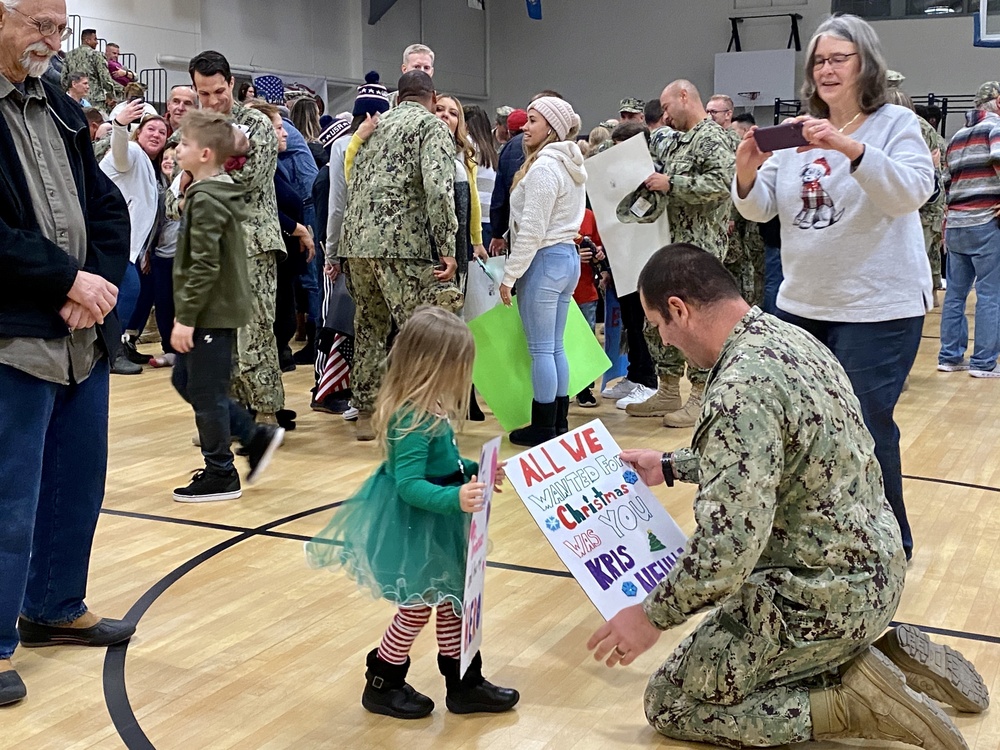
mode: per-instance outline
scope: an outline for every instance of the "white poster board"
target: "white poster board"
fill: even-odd
[[[618,298],[636,291],[639,273],[654,252],[672,241],[666,211],[653,223],[622,223],[615,212],[622,199],[635,190],[656,170],[644,135],[640,133],[624,142],[586,160],[587,178],[586,188],[613,275]]]
[[[486,484],[483,493],[483,508],[472,515],[467,556],[465,589],[463,599],[460,675],[464,675],[474,657],[479,650],[482,642],[483,596],[487,550],[488,526],[493,488],[496,475],[501,438],[497,437],[483,445],[480,457],[478,480]]]
[[[609,619],[622,609],[638,603],[668,574],[683,552],[686,541],[684,533],[634,471],[619,459],[620,449],[601,420],[595,420],[579,428],[509,459],[506,469],[507,476],[547,540],[605,619]]]
[[[797,68],[796,51],[792,49],[779,49],[721,53],[715,54],[714,93],[730,95],[737,106],[756,106],[773,107],[775,99],[792,100],[797,98],[795,81]],[[757,99],[753,102],[740,94],[757,92]]]

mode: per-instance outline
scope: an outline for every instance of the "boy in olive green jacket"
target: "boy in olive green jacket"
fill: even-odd
[[[283,428],[256,424],[245,408],[229,397],[233,353],[238,329],[250,318],[250,296],[243,225],[246,216],[245,187],[236,184],[222,169],[227,159],[239,152],[246,138],[224,115],[206,111],[193,111],[185,117],[174,161],[192,180],[184,192],[184,207],[174,263],[173,279],[176,316],[170,342],[178,356],[173,372],[173,386],[194,409],[205,468],[196,472],[189,486],[175,489],[172,497],[181,503],[235,499],[241,496],[240,480],[230,447],[232,435],[238,438],[246,450],[251,469],[246,481],[253,483],[270,461],[284,434]]]

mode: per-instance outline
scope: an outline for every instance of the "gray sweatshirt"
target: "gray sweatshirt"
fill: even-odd
[[[925,315],[932,305],[931,277],[918,210],[934,192],[934,167],[914,112],[888,103],[872,114],[851,137],[866,145],[860,166],[852,173],[849,159],[840,152],[816,149],[799,154],[793,148],[775,152],[759,170],[754,185],[745,199],[739,199],[734,178],[732,194],[735,207],[748,221],[765,222],[778,215],[781,226],[783,280],[777,299],[778,308],[800,317],[832,322],[878,322]]]

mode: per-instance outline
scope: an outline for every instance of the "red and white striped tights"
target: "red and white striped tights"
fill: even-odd
[[[430,619],[432,607],[423,605],[400,607],[385,633],[378,648],[378,657],[387,662],[400,665],[405,663],[412,646],[417,636]],[[446,657],[456,658],[460,657],[462,622],[460,616],[455,613],[451,604],[447,602],[437,606],[436,631],[439,652]]]

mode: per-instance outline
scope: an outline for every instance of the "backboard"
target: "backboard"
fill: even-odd
[[[978,47],[1000,47],[1000,0],[980,0],[980,10],[974,18],[974,45]]]

